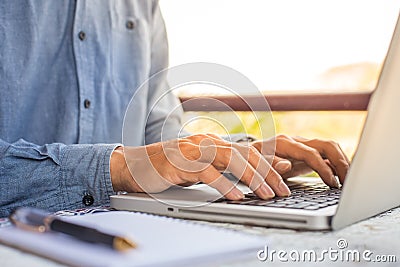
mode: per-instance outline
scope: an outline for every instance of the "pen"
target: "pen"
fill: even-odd
[[[122,251],[135,248],[136,244],[127,238],[105,233],[96,229],[66,221],[43,210],[35,208],[19,207],[10,215],[10,221],[18,227],[29,230],[33,230],[41,232],[50,231],[59,232],[68,235],[85,242],[96,243],[103,244],[119,251]]]

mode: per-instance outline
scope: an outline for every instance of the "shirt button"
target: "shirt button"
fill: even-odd
[[[91,206],[94,202],[94,197],[91,195],[87,193],[86,193],[83,198],[82,201],[82,203],[86,206]]]
[[[126,22],[126,28],[130,30],[134,29],[135,25],[133,21],[130,20]]]
[[[78,35],[79,39],[82,41],[86,39],[86,35],[85,32],[81,31],[80,31]]]
[[[84,106],[87,110],[89,108],[91,104],[90,100],[86,99],[84,101]]]

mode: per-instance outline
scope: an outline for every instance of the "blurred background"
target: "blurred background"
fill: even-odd
[[[372,91],[376,86],[399,12],[400,0],[227,0],[161,0],[160,4],[166,24],[170,48],[170,66],[199,61],[223,64],[237,70],[249,78],[263,94],[319,93]],[[274,112],[275,129],[263,129],[263,120],[268,121],[268,112],[258,112],[254,115],[249,112],[204,112],[185,112],[186,130],[193,132],[211,132],[221,134],[247,132],[261,138],[281,133],[312,138],[333,139],[340,143],[346,154],[352,158],[367,114],[363,111],[308,111]],[[208,95],[222,95],[227,92],[214,87],[210,88],[181,87],[177,92],[178,96],[192,97]],[[195,119],[200,116],[204,119]]]

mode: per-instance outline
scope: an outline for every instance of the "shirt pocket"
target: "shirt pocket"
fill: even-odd
[[[112,20],[111,60],[111,79],[113,87],[118,91],[121,92],[133,94],[137,87],[145,81],[149,75],[151,63],[151,37],[150,28],[146,20],[128,16],[121,16],[114,13]]]

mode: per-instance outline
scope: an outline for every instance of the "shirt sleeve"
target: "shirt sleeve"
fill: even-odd
[[[0,139],[0,217],[8,216],[11,211],[19,206],[31,206],[45,209],[52,211],[81,208],[89,205],[109,205],[109,197],[113,192],[110,175],[110,155],[119,144],[73,145],[66,145],[57,143],[40,146],[33,144],[21,139],[14,143],[8,143]]]
[[[164,21],[157,1],[153,1],[153,9],[151,50],[151,64],[149,85],[148,106],[151,109],[146,126],[145,137],[145,143],[148,144],[156,142],[163,141],[170,139],[178,138],[180,133],[181,137],[188,134],[184,132],[180,132],[181,128],[181,118],[183,111],[182,107],[178,99],[171,91],[167,91],[169,88],[166,75],[166,72],[159,73],[168,67],[168,44],[166,31]]]

